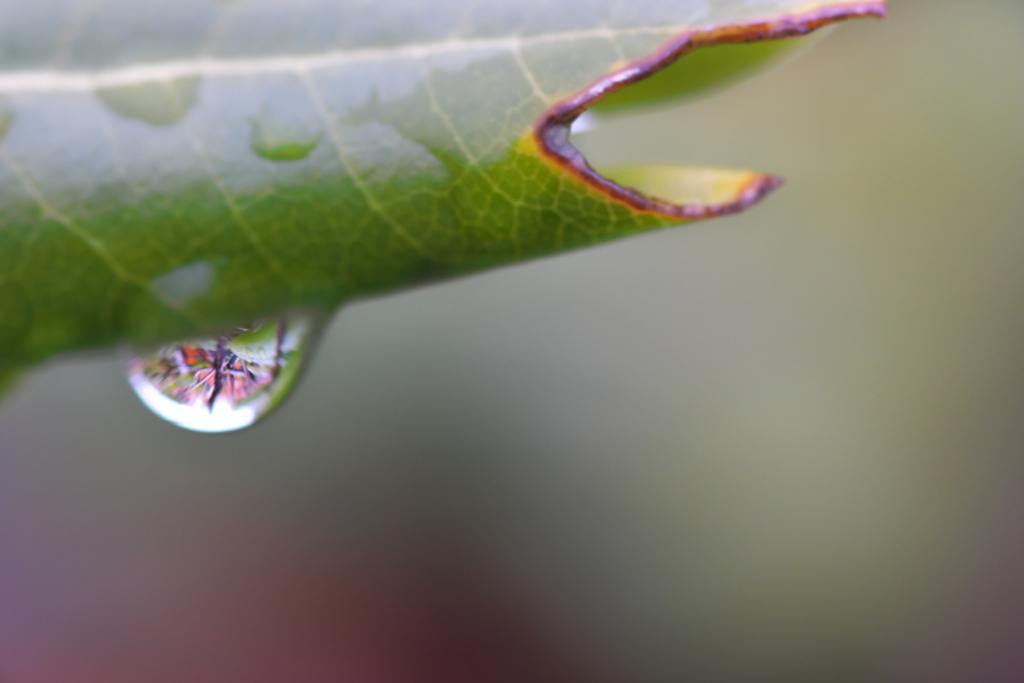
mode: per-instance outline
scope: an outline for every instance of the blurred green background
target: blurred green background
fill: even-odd
[[[751,212],[350,306],[335,318],[302,387],[279,413],[249,431],[219,437],[186,433],[151,416],[134,397],[113,355],[54,363],[28,378],[0,409],[0,682],[17,683],[584,681],[588,682],[1020,682],[1024,677],[1024,130],[1024,5],[1018,0],[893,0],[891,20],[847,23],[803,58],[753,81],[686,106],[631,115],[575,137],[594,164],[651,161],[755,168],[785,175],[788,185]]]

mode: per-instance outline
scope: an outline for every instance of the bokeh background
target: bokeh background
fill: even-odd
[[[793,64],[699,102],[612,121],[576,140],[595,163],[662,161],[757,168],[786,175],[788,186],[744,216],[685,227],[350,306],[334,319],[303,385],[279,413],[249,431],[220,437],[186,433],[151,416],[134,397],[113,355],[53,362],[27,379],[0,409],[0,679],[3,683],[444,682],[1018,682],[1024,679],[1024,31],[1024,5],[1018,0],[893,0],[889,22],[850,22]]]

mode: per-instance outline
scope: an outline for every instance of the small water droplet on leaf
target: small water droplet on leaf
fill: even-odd
[[[279,405],[292,389],[311,351],[321,325],[318,316],[306,313],[294,313],[282,317],[260,321],[216,337],[191,339],[140,352],[129,360],[127,369],[129,381],[142,402],[157,415],[185,429],[210,433],[234,431],[252,425]]]
[[[201,260],[181,266],[152,280],[151,285],[152,290],[160,300],[170,307],[176,310],[183,310],[194,301],[209,292],[213,284],[215,276],[215,269],[211,261]]]
[[[302,125],[286,123],[272,117],[265,110],[258,117],[251,119],[252,129],[250,143],[254,152],[265,159],[273,161],[298,161],[306,158],[320,142],[321,134]]]
[[[184,77],[166,81],[158,81],[111,87],[98,88],[95,93],[103,103],[120,116],[145,122],[153,126],[162,127],[171,126],[182,120],[198,100],[199,77]]]

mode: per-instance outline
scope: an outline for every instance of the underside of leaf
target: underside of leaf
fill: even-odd
[[[684,222],[734,213],[758,201],[782,182],[759,172],[647,165],[595,170],[570,142],[570,126],[582,112],[604,101],[619,105],[698,91],[764,61],[778,51],[761,46],[743,55],[741,44],[793,39],[841,19],[885,15],[885,3],[826,0],[654,0],[640,4],[607,0],[440,0],[436,3],[248,0],[240,3],[52,0],[52,4],[13,2],[0,31],[0,149],[0,373],[65,352],[128,342],[146,344],[218,331],[294,309],[330,311],[355,298],[565,251]],[[708,48],[683,79],[670,83],[671,67],[699,48]]]

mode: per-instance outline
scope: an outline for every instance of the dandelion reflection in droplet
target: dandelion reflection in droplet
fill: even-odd
[[[291,314],[282,317],[259,321],[216,337],[191,339],[136,353],[128,362],[128,378],[137,395],[151,411],[166,420],[188,430],[211,433],[234,431],[252,425],[279,405],[294,386],[303,363],[310,352],[313,338],[319,327],[315,316],[306,314]]]

